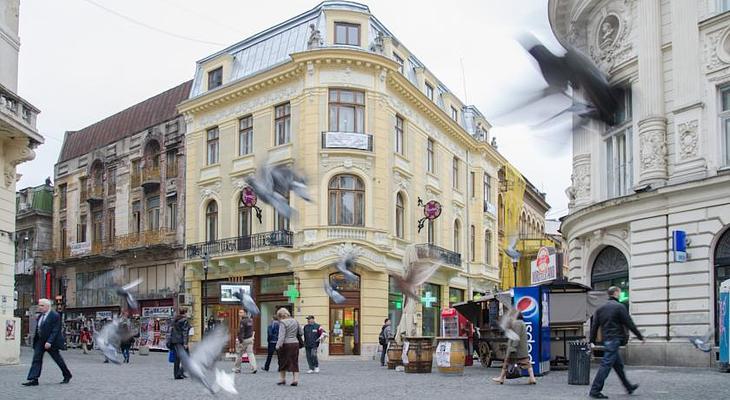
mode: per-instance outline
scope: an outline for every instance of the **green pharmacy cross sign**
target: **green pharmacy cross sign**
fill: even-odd
[[[293,285],[288,285],[288,287],[286,291],[282,293],[284,296],[288,297],[290,302],[294,303],[299,296],[300,294],[295,285],[291,284]]]
[[[421,302],[427,307],[432,307],[433,305],[437,300],[438,299],[434,297],[430,291],[425,293],[425,294],[426,295],[421,298]]]

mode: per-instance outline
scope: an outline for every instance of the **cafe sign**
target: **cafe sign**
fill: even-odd
[[[551,254],[550,250],[546,247],[541,247],[537,253],[537,258],[531,262],[531,284],[534,285],[550,281],[557,279],[557,258],[554,252]]]

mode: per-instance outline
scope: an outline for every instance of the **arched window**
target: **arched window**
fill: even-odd
[[[402,194],[398,193],[396,198],[395,219],[395,229],[397,237],[403,239],[404,237],[404,203]]]
[[[145,168],[159,168],[160,160],[160,144],[155,140],[151,140],[153,141],[148,142],[145,148],[144,154]]]
[[[454,236],[453,241],[453,246],[454,252],[459,253],[461,253],[460,241],[461,229],[460,223],[457,219],[454,222],[454,227],[453,232]]]
[[[475,233],[475,226],[471,224],[470,229],[470,250],[469,248],[470,253],[469,258],[470,256],[470,261],[474,262],[475,260],[475,240],[476,242]]]
[[[211,242],[216,241],[217,239],[218,213],[218,209],[216,201],[212,200],[208,204],[206,208],[206,241]]]
[[[492,234],[490,230],[485,230],[484,237],[484,263],[487,265],[491,265],[491,258],[492,238]]]
[[[629,293],[629,272],[628,261],[622,252],[618,249],[612,246],[608,246],[600,251],[593,264],[591,276],[592,287],[597,290],[605,290],[612,286],[616,286],[622,289],[622,297],[620,301],[628,305]]]
[[[719,326],[718,322],[719,312],[719,296],[720,284],[726,280],[730,279],[730,229],[724,232],[717,244],[715,249],[714,260],[715,273],[714,286],[716,303],[715,312],[715,336],[714,334],[716,345],[719,344]]]
[[[337,175],[330,180],[329,185],[329,225],[339,225],[364,226],[364,186],[361,179],[353,175]]]
[[[239,197],[238,206],[238,236],[241,237],[250,236],[252,231],[252,227],[251,208],[247,207],[243,204],[243,202]]]

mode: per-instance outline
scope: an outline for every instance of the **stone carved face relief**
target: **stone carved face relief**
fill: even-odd
[[[600,24],[599,33],[597,38],[598,46],[602,50],[607,48],[613,45],[618,35],[619,31],[619,26],[620,22],[617,16],[612,14],[604,17]]]

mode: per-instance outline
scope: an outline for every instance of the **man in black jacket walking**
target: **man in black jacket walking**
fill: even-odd
[[[27,382],[23,383],[24,386],[38,386],[38,379],[41,374],[42,364],[44,355],[47,351],[61,370],[63,375],[63,379],[62,384],[67,384],[73,376],[67,367],[59,351],[61,349],[65,349],[64,338],[62,332],[62,326],[60,315],[51,308],[51,301],[47,299],[43,298],[38,300],[38,305],[40,313],[33,338],[33,346],[34,352],[31,367],[27,377]]]
[[[171,351],[175,351],[174,372],[174,379],[185,379],[184,371],[181,365],[181,360],[179,354],[183,351],[188,351],[188,339],[190,326],[187,317],[187,309],[181,308],[172,323],[172,327],[168,345]]]
[[[602,333],[604,352],[600,367],[595,377],[589,394],[591,398],[605,399],[609,398],[601,392],[612,367],[630,395],[640,386],[636,384],[631,384],[625,375],[623,362],[619,352],[619,347],[626,344],[628,340],[627,329],[632,331],[643,343],[644,338],[637,328],[629,314],[627,308],[617,300],[621,297],[621,288],[611,286],[608,290],[609,301],[595,312],[591,327],[590,342],[595,344],[599,327]]]

